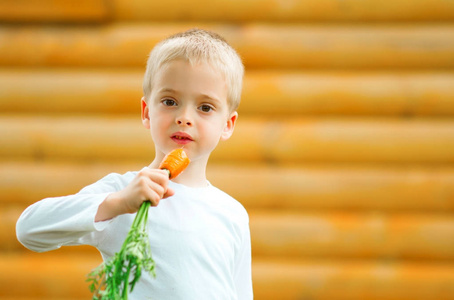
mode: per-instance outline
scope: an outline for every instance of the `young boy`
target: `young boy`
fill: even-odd
[[[110,174],[74,195],[44,199],[27,208],[17,222],[17,235],[20,242],[29,249],[40,252],[56,249],[64,245],[77,245],[86,244],[94,246],[100,251],[104,260],[108,259],[120,249],[140,205],[148,199],[152,204],[149,213],[149,234],[153,257],[156,263],[156,279],[144,272],[129,299],[189,300],[222,299],[252,299],[250,231],[247,212],[239,202],[213,186],[206,179],[206,167],[210,155],[220,141],[227,140],[232,135],[238,115],[236,111],[240,98],[244,68],[239,56],[219,35],[202,30],[194,29],[170,37],[157,45],[150,54],[143,84],[144,94],[141,103],[142,124],[150,131],[155,147],[155,157],[151,164],[139,171],[122,174]],[[170,181],[166,172],[158,169],[159,163],[170,150],[183,147],[191,162],[185,171],[178,177]]]

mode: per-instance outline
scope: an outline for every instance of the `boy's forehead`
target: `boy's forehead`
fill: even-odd
[[[207,63],[202,63],[192,64],[184,60],[174,60],[162,67],[156,72],[155,83],[159,84],[162,83],[170,84],[171,83],[175,84],[191,82],[194,83],[201,83],[208,82],[217,86],[227,86],[225,78],[221,72]]]
[[[222,73],[218,71],[210,65],[206,63],[191,64],[187,61],[183,60],[175,60],[168,63],[159,70],[156,74],[153,85],[153,90],[158,93],[168,92],[176,94],[186,92],[197,93],[211,98],[226,99],[228,90],[226,81]]]
[[[175,69],[185,69],[189,68],[209,70],[214,73],[223,76],[223,72],[221,70],[219,66],[212,62],[205,60],[191,60],[187,58],[180,58],[178,57],[171,60],[165,62],[158,66],[156,73],[164,72],[170,68]]]

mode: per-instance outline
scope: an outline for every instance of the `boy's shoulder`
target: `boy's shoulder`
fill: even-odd
[[[211,185],[211,189],[212,189],[214,194],[216,194],[216,199],[222,204],[231,208],[234,213],[238,218],[242,219],[247,222],[249,221],[247,210],[245,208],[242,203],[224,191],[216,187]]]

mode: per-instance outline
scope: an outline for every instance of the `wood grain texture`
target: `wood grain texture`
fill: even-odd
[[[290,1],[268,0],[263,1],[251,0],[232,0],[228,1],[216,0],[212,1],[206,0],[189,1],[185,0],[171,0],[166,2],[139,0],[113,0],[115,20],[142,21],[180,21],[199,20],[219,22],[223,21],[234,22],[250,22],[263,21],[284,23],[289,22],[348,22],[355,21],[360,22],[393,21],[450,21],[454,19],[454,6],[452,2],[439,0],[418,0],[414,1],[400,0],[389,2],[374,0],[359,1],[349,0],[340,2],[334,0]]]
[[[300,299],[343,300],[362,300],[366,299],[377,300],[421,300],[444,299],[449,300],[454,299],[454,291],[452,287],[453,277],[453,267],[451,263],[445,264],[407,263],[391,261],[378,261],[374,262],[354,261],[305,261],[299,262],[278,260],[274,261],[255,262],[253,270],[255,294],[255,299]]]
[[[110,14],[108,1],[98,0],[78,0],[77,2],[61,0],[17,0],[13,1],[5,0],[0,0],[0,20],[4,22],[20,23],[27,22],[37,22],[41,23],[57,22],[72,23],[95,22],[102,22],[108,20]]]
[[[386,167],[367,165],[363,166],[343,165],[266,166],[259,164],[234,164],[228,165],[212,163],[208,169],[208,178],[212,184],[220,188],[236,198],[251,212],[258,210],[307,212],[312,211],[388,212],[439,213],[451,213],[454,209],[454,167],[392,166]],[[141,169],[146,164],[120,162],[83,164],[76,162],[42,162],[20,161],[18,162],[1,162],[0,169],[0,206],[6,208],[12,206],[23,208],[43,198],[73,194],[88,185],[113,172],[121,174],[128,171]]]
[[[454,121],[439,119],[342,119],[338,118],[330,119],[311,118],[305,119],[294,118],[290,119],[245,118],[237,122],[235,133],[230,140],[220,143],[212,155],[212,161],[279,163],[405,163],[442,164],[454,162]],[[70,160],[89,161],[110,161],[120,159],[127,161],[151,161],[154,154],[154,148],[148,131],[142,126],[140,118],[99,116],[93,117],[59,117],[7,115],[0,118],[0,129],[4,134],[0,136],[0,156],[6,159]]]
[[[261,300],[314,298],[324,300],[362,300],[366,299],[379,300],[428,300],[439,299],[450,300],[454,299],[454,291],[452,284],[454,277],[454,267],[452,263],[432,264],[417,262],[370,261],[302,260],[295,261],[283,260],[257,260],[253,262],[253,279],[255,299]],[[5,272],[0,272],[0,292],[5,299],[55,299],[88,298],[90,294],[85,279],[86,272],[99,264],[99,257],[93,256],[59,255],[55,253],[16,255],[0,255],[0,262]],[[27,285],[16,285],[18,281],[26,281]],[[40,276],[35,276],[35,269],[40,269]]]
[[[454,160],[454,156],[450,150],[454,142],[454,130],[449,120],[393,119],[329,119],[317,118],[277,120],[263,118],[252,120],[244,120],[238,123],[238,130],[229,142],[221,143],[213,155],[226,151],[233,160],[238,160],[274,163],[390,163],[402,164],[409,163],[449,163]],[[238,150],[244,145],[250,150],[245,154]]]
[[[454,72],[363,72],[359,71],[337,72],[313,72],[257,71],[246,72],[242,100],[239,111],[241,118],[245,115],[298,116],[322,116],[331,115],[354,116],[436,116],[445,117],[454,115]],[[142,90],[143,70],[74,70],[68,69],[46,70],[8,69],[0,69],[0,111],[8,113],[59,114],[132,114],[139,115]]]
[[[83,0],[76,3],[62,0],[19,0],[13,1],[1,0],[0,5],[0,20],[11,22],[61,22],[66,23],[114,20],[118,22],[130,21],[167,22],[177,21],[242,22],[256,22],[260,21],[277,22],[393,22],[450,21],[454,19],[454,6],[450,1],[434,0],[418,0],[414,1],[398,0],[391,3],[372,0],[358,2],[351,0],[339,2],[334,0],[312,1],[289,1],[267,0],[263,1],[251,0],[212,1],[206,0],[189,1],[173,0],[164,2],[139,0],[110,0],[106,1],[94,0]]]
[[[392,214],[377,212],[326,212],[312,213],[308,212],[262,211],[256,210],[250,213],[250,225],[252,244],[252,255],[256,258],[274,258],[285,257],[289,259],[309,258],[340,259],[372,259],[436,261],[454,261],[454,220],[445,214],[399,213]],[[0,251],[19,251],[25,249],[14,238],[15,224],[22,210],[18,207],[11,207],[1,211],[0,236],[4,242],[0,245]]]
[[[148,53],[156,43],[171,34],[196,27],[213,30],[224,36],[238,51],[247,67],[239,120],[233,137],[214,150],[208,169],[209,182],[235,197],[249,212],[251,233],[254,300],[454,300],[454,47],[454,1],[440,0],[341,0],[282,1],[278,0],[177,0],[159,1],[137,0],[82,0],[74,2],[62,0],[0,0],[0,208],[0,298],[6,300],[73,300],[91,298],[84,276],[102,261],[96,249],[87,246],[65,247],[48,253],[36,254],[25,249],[16,238],[15,223],[27,206],[45,197],[72,194],[109,173],[137,170],[150,163],[154,155],[154,146],[139,117],[142,78]]]
[[[0,28],[0,65],[5,66],[40,67],[50,66],[55,67],[145,67],[146,59],[153,46],[159,41],[174,33],[197,27],[213,30],[225,37],[238,51],[248,69],[265,68],[301,70],[299,69],[411,69],[449,70],[454,67],[454,28],[451,24],[407,25],[395,25],[391,24],[354,26],[350,25],[271,24],[249,24],[238,26],[219,23],[168,23],[161,25],[149,24],[115,23],[111,25],[96,27],[43,27],[21,26]]]
[[[338,213],[334,212],[322,213],[290,212],[251,212],[250,217],[253,256],[257,257],[316,258],[339,259],[398,259],[403,261],[407,259],[420,261],[429,260],[445,260],[452,261],[454,257],[454,221],[451,217],[444,214],[386,214],[378,212],[346,212]]]

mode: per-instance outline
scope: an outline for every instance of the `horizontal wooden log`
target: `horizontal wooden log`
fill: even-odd
[[[316,262],[278,261],[258,261],[253,265],[254,299],[280,299],[285,300],[308,299],[331,300],[424,300],[441,299],[450,300],[454,299],[454,291],[452,284],[454,277],[454,266],[449,264],[402,263],[398,262],[368,262],[358,261],[347,262],[329,261]]]
[[[0,0],[0,20],[4,22],[63,22],[94,22],[107,21],[109,16],[109,9],[106,1],[100,0],[79,0],[75,2],[63,0],[14,0],[16,1]]]
[[[247,72],[244,84],[243,100],[240,106],[240,111],[248,114],[297,115],[379,115],[393,116],[397,115],[412,116],[445,116],[454,114],[454,92],[452,88],[454,84],[454,74],[447,72],[433,73],[421,72],[307,72]]]
[[[144,71],[110,70],[95,71],[91,70],[63,69],[65,70],[0,69],[0,111],[5,112],[32,113],[36,114],[47,113],[94,114],[140,114],[140,100],[143,95],[142,86]]]
[[[298,119],[276,120],[264,118],[258,119],[243,120],[243,124],[239,122],[236,132],[230,140],[221,144],[213,153],[213,158],[217,160],[228,159],[235,161],[250,161],[274,163],[305,163],[309,162],[326,163],[448,163],[454,162],[454,155],[452,151],[454,147],[454,123],[447,120],[431,120],[367,119]],[[230,154],[223,158],[222,153]],[[239,151],[246,148],[248,151]]]
[[[310,257],[321,258],[351,258],[409,259],[416,260],[439,259],[454,260],[454,219],[452,215],[408,214],[384,214],[376,212],[366,213],[316,213],[272,212],[261,212],[251,211],[250,218],[253,257],[284,257],[305,258]]]
[[[208,178],[212,184],[232,195],[249,210],[261,209],[307,211],[324,211],[331,210],[399,212],[454,212],[454,167],[388,167],[360,166],[320,166],[277,167],[258,165],[225,165],[213,164],[208,167]],[[25,207],[43,198],[66,195],[75,193],[83,187],[96,181],[108,174],[114,172],[122,174],[127,171],[140,170],[144,165],[137,163],[126,164],[117,162],[110,164],[44,163],[22,162],[0,162],[0,206],[16,206]]]
[[[1,271],[0,280],[0,294],[2,297],[13,297],[17,299],[21,297],[34,297],[38,299],[63,299],[67,298],[90,299],[90,292],[88,288],[88,283],[85,282],[86,275],[102,261],[100,255],[78,255],[74,253],[73,255],[59,255],[57,251],[46,253],[32,253],[20,256],[16,254],[1,254],[0,259],[3,270],[9,270],[10,275]]]
[[[2,300],[80,300],[84,298],[68,296],[56,297],[41,296],[23,297],[9,296],[11,297],[3,297]]]
[[[143,0],[114,0],[110,1],[90,0],[78,1],[78,4],[62,0],[46,0],[42,1],[30,0],[12,1],[2,0],[0,4],[0,20],[11,22],[64,22],[99,21],[107,18],[122,21],[205,21],[249,22],[254,21],[269,21],[292,22],[298,21],[313,22],[321,21],[326,22],[360,21],[364,22],[385,21],[451,21],[454,17],[454,6],[450,1],[434,0],[421,0],[415,1],[401,0],[383,3],[376,0],[371,0],[358,2],[350,1],[339,3],[334,0],[316,1],[300,1],[283,3],[277,0],[256,1],[252,0],[238,1],[218,1],[201,0],[189,2],[175,0],[163,2],[151,2]]]
[[[448,119],[434,120],[426,119],[309,119],[287,118],[287,120],[262,118],[245,118],[238,122],[234,135],[229,141],[220,143],[212,155],[212,161],[287,163],[307,163],[311,162],[336,163],[431,163],[445,164],[454,162],[454,122]],[[0,118],[0,157],[7,159],[57,159],[87,161],[111,161],[120,159],[124,161],[140,161],[147,164],[153,157],[153,148],[149,133],[142,125],[139,117],[133,118],[91,117],[61,117],[5,115]]]
[[[367,68],[392,69],[452,69],[454,65],[454,26],[448,24],[434,25],[366,25],[362,26],[344,25],[315,25],[293,24],[284,25],[256,24],[233,26],[223,24],[181,23],[152,25],[144,24],[124,24],[120,23],[97,28],[39,27],[21,26],[0,28],[0,66],[29,66],[126,67],[144,67],[147,56],[153,46],[159,41],[173,33],[183,31],[196,26],[216,31],[225,37],[238,51],[243,58],[247,68],[284,68],[293,69],[330,68],[341,69],[350,68],[363,69]]]
[[[255,165],[249,165],[238,166],[213,166],[209,168],[208,176],[212,183],[235,197],[249,210],[262,209],[301,211],[315,210],[380,211],[397,212],[402,211],[449,212],[454,211],[454,170],[449,167],[384,167],[364,166],[360,167],[351,165],[343,166],[326,165],[282,167],[270,167]]]
[[[249,115],[262,115],[266,114],[279,115],[380,115],[393,116],[397,115],[412,116],[454,116],[454,73],[450,72],[429,73],[425,72],[302,72],[298,73],[278,71],[250,71],[245,74],[243,97],[239,112]],[[143,70],[137,71],[95,71],[62,69],[64,70],[32,70],[0,69],[0,111],[11,113],[82,113],[139,114],[139,102],[143,94],[142,89]]]
[[[254,257],[320,258],[353,259],[361,258],[378,259],[435,260],[454,260],[454,220],[452,215],[446,214],[412,213],[390,214],[375,212],[359,212],[355,213],[339,212],[314,213],[279,211],[265,211],[251,210],[249,214],[252,244],[252,252]],[[22,210],[17,206],[0,210],[0,236],[3,242],[0,246],[0,250],[7,251],[24,250],[15,237],[15,224]]]
[[[454,6],[452,2],[439,0],[420,0],[416,1],[400,0],[386,3],[375,0],[370,0],[358,2],[350,0],[340,3],[334,0],[316,1],[288,1],[284,2],[275,0],[256,1],[252,0],[234,1],[211,0],[182,1],[174,0],[163,2],[151,2],[144,0],[114,0],[114,11],[115,19],[133,21],[137,20],[146,21],[171,21],[191,20],[247,22],[256,21],[278,21],[283,22],[306,21],[312,22],[321,21],[365,21],[450,21],[454,19]]]
[[[53,118],[30,116],[5,117],[0,122],[0,128],[5,134],[0,142],[2,149],[0,153],[3,157],[15,157],[40,159],[53,157],[63,159],[97,160],[103,157],[108,160],[127,159],[139,160],[148,159],[151,163],[154,153],[154,148],[148,132],[142,125],[139,117],[135,118],[85,117],[65,117]]]
[[[411,262],[407,263],[376,261],[302,261],[296,260],[274,261],[255,260],[252,266],[254,290],[254,299],[265,300],[277,299],[290,300],[304,299],[337,300],[428,300],[439,299],[450,300],[454,299],[454,291],[452,284],[454,277],[454,267],[452,263],[444,264]],[[99,263],[97,258],[90,256],[79,256],[73,255],[63,256],[52,253],[45,254],[15,255],[0,255],[0,263],[4,272],[0,272],[0,292],[5,299],[21,299],[21,297],[29,299],[86,299],[90,297],[85,277],[88,271]]]
[[[11,296],[7,297],[3,297],[2,300],[79,300],[84,299],[84,298],[68,296],[54,297],[42,296],[22,297]],[[89,299],[91,298],[86,298]]]

